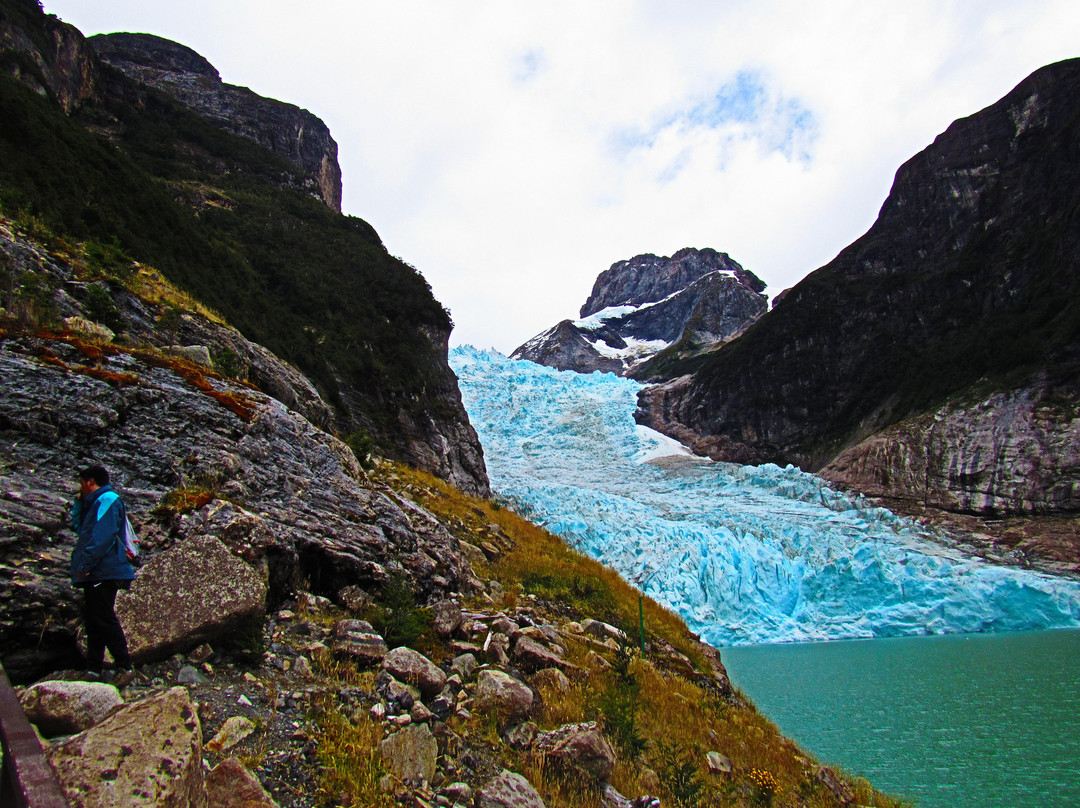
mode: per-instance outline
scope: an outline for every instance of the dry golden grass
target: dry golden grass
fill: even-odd
[[[222,316],[172,284],[162,276],[160,272],[144,265],[138,264],[135,272],[128,285],[130,291],[150,303],[161,304],[197,314],[217,324],[225,325],[226,321]]]

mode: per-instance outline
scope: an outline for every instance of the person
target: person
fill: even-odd
[[[122,535],[126,519],[125,506],[109,483],[109,474],[103,466],[95,465],[79,471],[80,494],[72,504],[71,523],[78,536],[70,561],[71,583],[84,591],[83,615],[87,639],[87,673],[92,678],[101,679],[103,675],[104,655],[107,647],[121,676],[130,680],[131,664],[126,636],[115,612],[115,599],[119,589],[128,589],[134,577],[134,569],[125,552]]]

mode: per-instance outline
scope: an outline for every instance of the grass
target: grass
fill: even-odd
[[[663,654],[641,656],[636,650],[636,630],[626,648],[601,650],[604,662],[597,661],[598,645],[568,634],[566,660],[586,671],[565,693],[551,687],[542,690],[543,710],[534,720],[542,730],[580,721],[598,721],[617,751],[617,764],[610,783],[622,793],[631,796],[647,793],[662,797],[663,805],[692,806],[800,805],[815,808],[840,805],[836,796],[814,776],[819,766],[739,694],[727,699],[701,677],[689,678]],[[637,629],[638,592],[612,571],[572,549],[559,539],[495,502],[471,497],[425,472],[383,462],[375,478],[435,513],[459,539],[475,544],[492,539],[494,524],[512,547],[476,571],[499,582],[507,594],[494,608],[512,606],[525,594],[536,595],[535,607],[556,623],[589,617]],[[601,804],[593,786],[536,755],[498,746],[497,723],[494,716],[474,715],[468,727],[454,730],[485,739],[504,765],[527,776],[552,808],[593,808]],[[709,670],[698,643],[678,616],[645,598],[645,629],[649,649],[670,645],[702,671]],[[873,790],[866,782],[843,776],[861,805],[894,808],[902,804]],[[732,760],[731,776],[709,774],[704,760],[708,751],[717,751]]]

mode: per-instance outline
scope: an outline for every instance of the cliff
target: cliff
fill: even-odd
[[[696,354],[733,338],[766,311],[765,284],[727,255],[711,249],[696,250],[688,247],[667,258],[648,254],[617,262],[598,276],[577,321],[565,320],[514,350],[511,356],[564,370],[583,372],[601,371],[641,378],[663,375],[663,366],[673,358]]]
[[[1080,138],[1080,61],[1071,60],[1040,69],[994,105],[949,127],[932,145],[903,165],[873,227],[829,264],[808,276],[740,337],[668,383],[645,392],[639,416],[644,423],[683,437],[714,458],[747,462],[794,463],[832,479],[904,503],[986,515],[1076,514],[1080,481],[1075,448],[1080,442],[1080,225],[1080,166],[1074,158]]]
[[[0,207],[9,217],[33,217],[55,237],[89,245],[107,263],[118,257],[152,266],[174,283],[223,315],[241,334],[299,368],[329,407],[321,423],[341,436],[368,443],[381,454],[428,468],[474,493],[488,492],[482,453],[445,358],[452,321],[417,270],[390,255],[370,224],[335,212],[338,201],[336,148],[324,125],[307,112],[221,83],[211,65],[188,49],[151,36],[123,35],[95,38],[114,68],[97,56],[78,31],[45,14],[30,0],[6,0],[0,7],[0,64],[8,66],[0,78]]]

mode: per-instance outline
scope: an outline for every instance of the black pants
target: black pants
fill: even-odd
[[[131,664],[125,635],[115,612],[115,599],[122,582],[115,581],[104,581],[85,585],[84,616],[87,638],[87,664],[89,671],[102,672],[105,651],[107,647],[118,668],[129,668]]]

